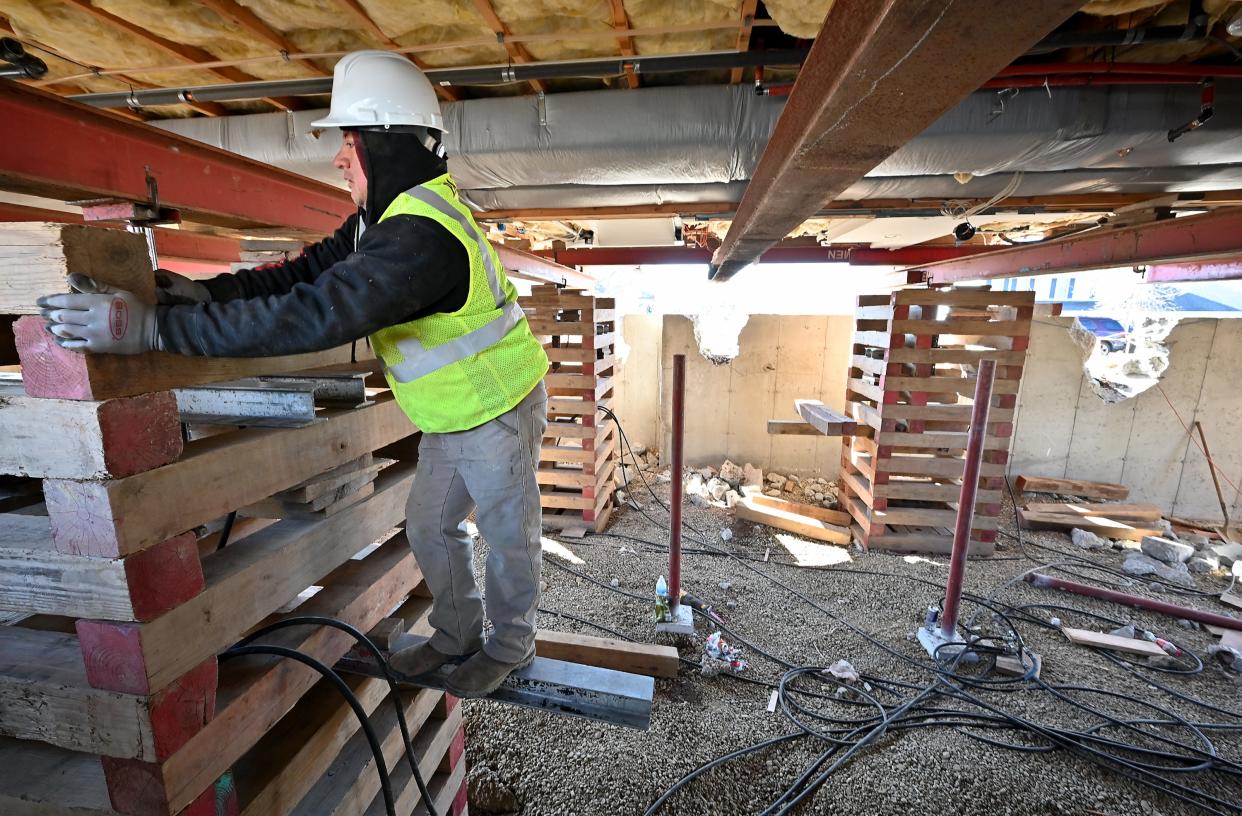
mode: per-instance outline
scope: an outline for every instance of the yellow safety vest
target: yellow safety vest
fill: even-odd
[[[369,336],[372,346],[384,366],[386,379],[405,414],[424,432],[443,433],[473,429],[513,408],[540,382],[549,368],[548,359],[516,301],[518,293],[505,274],[498,256],[467,208],[460,202],[454,181],[447,173],[398,195],[381,216],[380,221],[399,214],[430,218],[443,226],[466,247],[470,263],[470,286],[464,306],[452,313],[438,313],[382,329]]]

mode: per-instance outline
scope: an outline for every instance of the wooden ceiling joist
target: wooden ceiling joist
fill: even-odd
[[[133,23],[95,6],[88,0],[63,0],[68,4],[80,9],[98,20],[147,44],[180,61],[187,63],[213,62],[217,58],[206,50],[193,46],[177,43],[157,35]],[[211,67],[204,70],[233,82],[257,81],[256,77],[232,67]],[[290,97],[267,97],[263,100],[283,111],[300,110],[304,105]]]
[[[400,44],[387,35],[370,16],[357,0],[336,0],[339,7],[346,12],[374,39],[388,49],[395,50],[402,48]],[[453,88],[441,85],[435,85],[436,92],[445,101],[456,101],[460,100],[460,94]],[[426,69],[426,64],[414,55],[410,54],[408,58],[421,69]]]
[[[284,53],[295,53],[301,50],[281,33],[272,28],[248,8],[232,0],[199,0],[202,4],[226,19]],[[292,62],[307,73],[318,76],[331,75],[326,71],[306,59]]]
[[[736,51],[741,52],[749,51],[749,47],[757,5],[757,0],[743,0],[740,11],[740,24],[736,41]],[[731,70],[730,84],[739,84],[743,78],[744,68],[735,68]]]
[[[609,0],[613,26],[618,32],[627,32],[630,28],[628,16],[625,10],[623,0]],[[632,57],[637,55],[636,49],[633,38],[627,35],[617,37],[620,51],[622,55]],[[625,71],[627,85],[632,89],[639,87],[639,79],[632,66],[626,64]]]
[[[495,12],[489,0],[474,0],[474,5],[476,9],[496,35],[514,62],[525,63],[535,61],[525,47],[520,43],[512,42],[508,40],[510,33],[508,28]],[[529,84],[536,91],[540,93],[547,93],[547,87],[543,80],[530,80]]]

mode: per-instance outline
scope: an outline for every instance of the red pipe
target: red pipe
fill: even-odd
[[[675,354],[673,358],[672,433],[671,528],[670,532],[669,605],[671,610],[676,610],[680,599],[683,478],[684,397],[685,387],[685,354]]]
[[[1016,76],[1071,75],[1104,74],[1149,75],[1168,77],[1175,76],[1198,79],[1222,77],[1242,77],[1242,66],[1225,66],[1135,63],[1056,63],[1011,65],[998,72],[997,78]]]
[[[972,527],[975,503],[996,365],[995,359],[981,360],[976,377],[976,385],[956,522],[945,601],[940,621],[942,634],[950,640],[954,639]]]
[[[1039,573],[1032,573],[1025,577],[1026,581],[1037,587],[1063,590],[1069,592],[1164,614],[1175,618],[1190,620],[1223,628],[1242,631],[1242,619],[1194,609],[1165,602],[1119,592],[1084,584],[1073,582]]]
[[[1045,75],[1041,76],[1022,76],[1007,78],[995,78],[984,83],[980,89],[1064,87],[1112,86],[1198,85],[1200,80],[1188,77],[1173,76],[1125,75]]]

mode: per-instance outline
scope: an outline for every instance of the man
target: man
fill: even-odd
[[[366,337],[385,366],[385,375],[400,406],[422,431],[418,469],[407,507],[407,535],[433,597],[430,642],[393,655],[393,668],[412,677],[465,658],[449,675],[447,690],[465,698],[493,692],[510,672],[532,661],[540,569],[540,506],[535,470],[546,419],[546,353],[532,334],[496,254],[455,191],[440,142],[444,125],[432,87],[419,69],[400,55],[379,51],[350,53],[336,65],[330,113],[313,126],[342,128],[344,140],[335,160],[359,209],[332,236],[308,248],[296,259],[197,282],[163,270],[157,274],[161,306],[146,306],[129,293],[78,279],[79,294],[46,296],[38,301],[60,345],[85,352],[126,354],[157,350],[204,356],[272,356],[317,351]],[[483,642],[484,611],[473,570],[473,548],[464,520],[477,505],[477,525],[491,547],[486,566],[487,610],[494,632]],[[111,320],[119,313],[128,313],[128,321]]]

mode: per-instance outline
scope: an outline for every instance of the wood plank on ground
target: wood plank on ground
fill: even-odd
[[[679,656],[676,648],[654,644],[629,642],[617,639],[598,637],[576,633],[540,629],[536,636],[536,653],[543,657],[656,677],[675,677],[679,666]]]
[[[189,444],[179,461],[119,480],[92,482],[48,479],[43,484],[57,550],[68,553],[112,557],[130,554],[303,481],[307,472],[322,471],[358,458],[362,454],[401,439],[416,430],[390,394],[379,394],[372,406],[323,412],[326,420],[304,428],[243,430]]]
[[[0,314],[37,315],[40,309],[35,302],[40,296],[72,292],[66,279],[73,273],[85,274],[99,282],[132,292],[142,301],[149,304],[156,303],[154,275],[145,239],[140,234],[82,225],[40,222],[0,223],[0,267],[5,271],[0,277]]]
[[[817,540],[837,544],[849,545],[852,539],[848,529],[806,514],[778,507],[768,506],[756,501],[756,496],[746,496],[734,507],[738,517]],[[794,507],[801,509],[808,506],[789,503]]]
[[[1015,486],[1018,491],[1055,493],[1056,494],[1119,500],[1125,500],[1129,494],[1129,488],[1121,484],[1097,482],[1085,480],[1063,479],[1020,475],[1015,480]]]
[[[1143,640],[1087,630],[1066,627],[1062,627],[1061,632],[1071,643],[1144,656],[1165,656],[1166,654],[1162,648],[1154,643]]]
[[[1124,519],[1116,519],[1104,516],[1083,516],[1065,513],[1044,513],[1019,509],[1017,514],[1019,526],[1025,529],[1039,530],[1044,529],[1060,530],[1066,532],[1076,528],[1092,532],[1104,537],[1118,539],[1140,541],[1147,536],[1159,536],[1161,532],[1155,528],[1131,525]]]
[[[1024,508],[1029,512],[1053,513],[1091,517],[1107,517],[1122,520],[1131,520],[1157,522],[1162,516],[1161,509],[1152,504],[1068,503],[1050,503],[1027,503]]]

